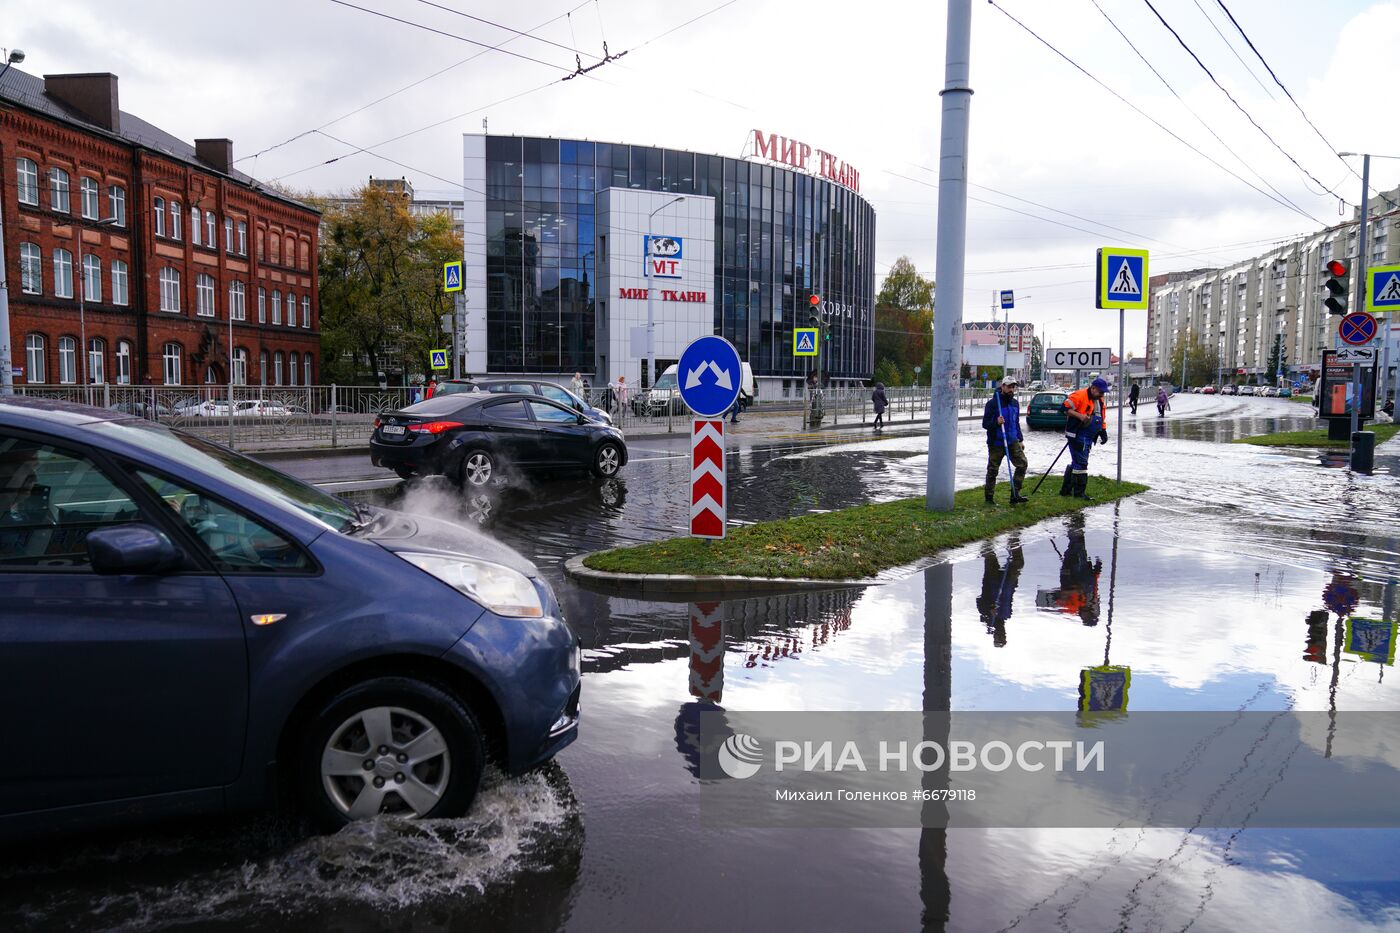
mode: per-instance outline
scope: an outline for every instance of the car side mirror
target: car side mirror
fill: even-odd
[[[183,561],[182,553],[163,532],[148,524],[131,523],[101,528],[93,531],[86,537],[86,548],[91,566],[96,573],[109,575],[130,574],[146,575],[166,573],[179,567]]]

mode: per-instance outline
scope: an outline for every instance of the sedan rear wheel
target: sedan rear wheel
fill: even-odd
[[[615,443],[605,442],[596,449],[592,471],[597,477],[608,478],[615,476],[622,466],[622,455],[621,450]]]
[[[484,450],[476,449],[468,452],[463,459],[461,471],[462,484],[477,487],[484,487],[490,484],[496,472],[496,465],[494,459],[490,453]]]
[[[458,817],[467,811],[475,796],[485,763],[480,729],[471,713],[455,697],[433,683],[401,677],[379,677],[351,688],[334,697],[314,718],[303,739],[297,778],[303,799],[316,822],[328,829],[384,814],[413,819]]]

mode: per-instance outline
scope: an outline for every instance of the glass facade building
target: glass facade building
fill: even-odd
[[[807,359],[793,356],[793,327],[807,325],[810,295],[819,295],[831,326],[821,365],[836,379],[867,379],[873,373],[873,334],[875,213],[869,203],[844,186],[778,165],[670,149],[553,138],[484,136],[485,255],[480,237],[466,239],[467,265],[484,263],[486,368],[492,373],[594,373],[596,317],[609,297],[594,295],[600,247],[595,211],[596,192],[611,187],[711,197],[715,206],[713,307],[715,331],[732,341],[759,376],[800,378],[807,370]]]

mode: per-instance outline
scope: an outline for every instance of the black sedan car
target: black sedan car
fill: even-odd
[[[546,398],[520,393],[477,392],[435,397],[380,416],[370,441],[372,464],[392,469],[403,478],[419,475],[443,475],[462,485],[477,487],[489,485],[507,469],[586,469],[603,478],[614,477],[629,458],[625,442],[620,431]]]
[[[504,379],[476,379],[466,378],[447,380],[439,383],[435,396],[473,392],[512,393],[530,394],[546,398],[586,415],[591,419],[609,425],[613,424],[613,419],[607,412],[593,406],[572,392],[554,383],[540,380]]]

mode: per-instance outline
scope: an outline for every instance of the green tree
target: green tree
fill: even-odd
[[[1029,363],[1030,379],[1035,380],[1045,380],[1044,369],[1044,350],[1040,337],[1033,337]]]
[[[365,186],[344,206],[323,203],[320,275],[323,355],[329,378],[345,382],[376,381],[378,373],[401,368],[405,374],[427,371],[429,349],[444,345],[440,317],[452,310],[452,299],[441,290],[442,263],[462,257],[462,242],[447,214],[413,217],[404,197],[374,186]]]
[[[890,387],[899,385],[900,373],[891,359],[881,359],[876,364],[874,371],[874,381]]]
[[[921,366],[926,374],[930,367],[932,347],[932,326],[934,310],[934,281],[920,275],[909,256],[902,256],[895,261],[876,298],[875,313],[875,358],[877,366],[881,360],[889,360],[901,374],[902,384],[911,384],[913,380],[913,366]]]
[[[1283,340],[1277,335],[1272,343],[1272,347],[1267,366],[1266,374],[1268,383],[1272,385],[1276,382],[1277,376],[1282,364]]]
[[[1181,350],[1183,335],[1179,335],[1170,363],[1171,367],[1170,380],[1176,387],[1187,387],[1213,383],[1218,376],[1220,365],[1220,353],[1214,345],[1207,345],[1194,335],[1185,342],[1185,373],[1181,369],[1182,361]]]

